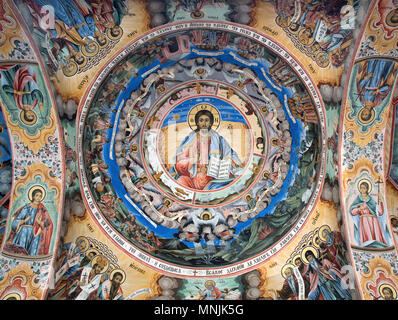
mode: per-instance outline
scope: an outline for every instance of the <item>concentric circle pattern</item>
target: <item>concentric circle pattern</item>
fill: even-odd
[[[157,29],[137,40],[118,54],[103,70],[95,81],[80,111],[79,126],[80,169],[82,176],[82,186],[91,212],[105,232],[131,256],[158,270],[179,276],[219,276],[242,273],[264,261],[277,252],[298,232],[316,203],[323,180],[325,157],[325,124],[323,107],[316,89],[298,62],[277,43],[251,30],[233,24],[204,23],[201,30],[194,24],[180,23]]]

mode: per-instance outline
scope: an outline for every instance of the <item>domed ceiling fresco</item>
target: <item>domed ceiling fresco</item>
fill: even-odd
[[[394,300],[398,293],[397,258],[398,196],[396,112],[397,100],[397,4],[391,0],[360,1],[206,0],[195,1],[121,0],[104,1],[2,0],[0,10],[0,100],[2,111],[0,122],[0,222],[2,242],[0,261],[0,299],[103,300]]]

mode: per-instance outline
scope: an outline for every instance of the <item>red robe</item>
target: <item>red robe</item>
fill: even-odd
[[[25,86],[29,81],[33,81],[36,82],[36,74],[31,75],[28,69],[28,65],[25,65],[17,70],[15,74],[14,83],[14,90],[17,91],[22,92]],[[21,94],[15,94],[14,96],[15,102],[17,107],[22,110],[24,109],[22,99],[23,95]],[[37,98],[29,109],[32,109],[37,105],[38,101]]]
[[[35,233],[39,231],[40,227],[40,226],[37,221],[39,217],[43,221],[44,227],[42,230],[42,238],[41,240],[38,254],[41,255],[45,255],[49,253],[50,243],[51,245],[51,239],[53,231],[53,224],[46,208],[42,203],[40,203],[38,209],[38,211],[36,215],[33,227]]]
[[[205,189],[209,182],[215,178],[207,176],[207,171],[208,157],[210,142],[210,137],[207,139],[200,139],[197,134],[195,138],[190,145],[184,151],[177,155],[177,159],[175,167],[180,176],[177,181],[183,185],[190,188],[201,190]],[[192,177],[189,171],[194,163],[193,159],[197,159],[199,154],[199,159],[197,165],[197,170],[196,174]]]

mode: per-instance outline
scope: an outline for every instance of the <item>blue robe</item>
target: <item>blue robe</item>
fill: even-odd
[[[327,278],[320,270],[320,264],[317,259],[313,258],[310,262],[308,272],[314,272],[318,273],[318,283],[316,289],[308,296],[308,300],[318,300],[321,294],[325,300],[351,300],[351,294],[349,290],[342,288],[340,282],[341,280],[336,276],[332,270],[328,270],[331,276],[334,280]]]
[[[361,89],[363,94],[363,98],[365,102],[375,102],[377,94],[375,89],[366,89],[365,87],[375,88],[379,86],[378,93],[386,93],[391,87],[387,84],[380,83],[382,77],[384,82],[388,77],[392,71],[395,63],[394,61],[386,60],[376,59],[374,60],[370,60],[367,65],[366,78],[359,81],[359,86]]]
[[[79,255],[80,256],[79,263],[67,269],[67,270],[62,277],[64,279],[66,279],[77,271],[80,266],[80,264],[84,258],[85,257],[85,253],[80,251],[81,250],[77,247],[75,247],[73,251],[73,255],[75,256]],[[71,243],[65,245],[63,249],[65,250],[69,250]],[[63,265],[68,262],[68,257],[67,255],[64,259],[64,260],[61,265]]]
[[[24,248],[29,255],[37,255],[38,253],[42,237],[42,234],[35,237],[33,227],[37,212],[38,212],[38,208],[34,208],[27,204],[20,211],[13,220],[11,225],[11,229],[15,232],[15,236],[13,238],[12,243],[20,247]],[[27,218],[29,216],[29,220],[25,223],[17,230],[19,222]]]
[[[88,36],[94,36],[95,28],[94,22],[93,18],[89,15],[84,17],[82,13],[74,2],[73,0],[33,0],[41,6],[51,6],[54,8],[54,12],[55,18],[63,22],[70,27],[74,27],[79,26],[75,29],[83,39]],[[56,34],[53,35],[56,36]]]

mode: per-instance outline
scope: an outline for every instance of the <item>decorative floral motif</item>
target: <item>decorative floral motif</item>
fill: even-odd
[[[372,256],[373,255],[368,252],[361,252],[353,251],[354,261],[356,262],[355,264],[356,270],[357,272],[362,271],[367,273],[368,272],[369,272],[367,265],[372,257]]]
[[[361,157],[369,158],[375,164],[375,170],[379,173],[382,169],[382,165],[383,161],[382,157],[384,153],[383,152],[383,145],[384,133],[377,133],[375,136],[375,140],[372,141],[363,148],[362,148],[351,140],[353,136],[352,130],[348,132],[344,133],[344,148],[345,152],[343,155],[343,165],[349,168],[353,168],[353,163]]]
[[[358,54],[357,58],[361,58],[370,57],[375,55],[379,55],[379,54],[371,45],[372,43],[371,38],[369,38],[360,43],[360,45]],[[386,56],[398,57],[398,51],[396,50],[391,50],[385,53]]]
[[[14,60],[30,60],[34,61],[35,59],[32,51],[28,43],[19,41],[18,39],[14,41],[15,48],[9,53],[9,58],[13,59]]]
[[[14,148],[17,155],[18,153],[18,158],[14,160],[14,176],[17,181],[19,176],[24,175],[27,166],[29,166],[36,162],[42,163],[51,169],[51,176],[61,178],[62,171],[61,160],[57,157],[59,148],[59,142],[58,137],[52,136],[48,138],[49,142],[36,154],[21,143],[15,143]]]
[[[16,259],[11,259],[13,260],[7,259],[2,257],[1,259],[0,257],[0,281],[4,279],[6,273],[10,270],[16,267],[19,263]]]
[[[49,275],[49,273],[51,269],[50,265],[48,261],[43,262],[37,261],[36,261],[32,263],[31,268],[34,274],[38,275],[37,279],[41,286],[43,290],[46,286],[47,279]]]

